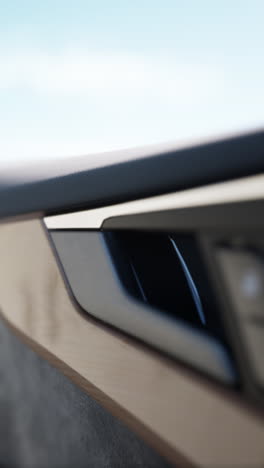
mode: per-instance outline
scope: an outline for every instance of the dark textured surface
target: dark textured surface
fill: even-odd
[[[51,162],[49,171],[43,176],[40,170],[32,177],[21,178],[21,174],[15,172],[8,176],[2,172],[0,176],[0,217],[37,212],[41,211],[47,215],[57,213],[92,208],[175,191],[215,182],[261,173],[264,169],[264,131],[257,132],[210,143],[173,150],[161,150],[157,153],[154,147],[150,150],[142,150],[133,155],[132,160],[125,162],[97,168],[89,168],[91,158],[87,157],[80,166],[79,158],[73,158],[70,163],[61,161],[58,170],[55,161]],[[111,153],[109,157],[115,160],[115,154]]]
[[[139,467],[168,467],[167,463],[140,440],[129,430],[60,373],[23,344],[13,335],[2,321],[0,321],[0,467],[25,468],[94,467],[98,468]]]

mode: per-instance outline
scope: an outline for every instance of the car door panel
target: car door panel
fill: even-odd
[[[113,166],[48,177],[22,184],[10,184],[2,189],[0,240],[1,267],[0,302],[2,318],[25,343],[116,417],[172,464],[202,466],[262,466],[264,455],[263,391],[250,362],[248,349],[239,338],[241,315],[236,316],[214,252],[223,247],[244,249],[253,246],[262,259],[262,246],[257,243],[263,232],[263,132],[222,141],[193,147]],[[138,250],[140,239],[158,234],[175,238],[188,265],[202,259],[203,268],[193,266],[196,284],[202,286],[202,275],[208,277],[205,284],[216,305],[212,310],[207,303],[208,314],[218,315],[221,332],[215,326],[201,327],[184,317],[185,309],[175,302],[175,314],[169,317],[166,307],[158,309],[132,295],[127,274],[126,253],[121,245]],[[213,197],[198,203],[194,192],[193,203],[184,201],[177,206],[177,190],[200,186],[199,190],[210,190]],[[220,370],[217,342],[223,350],[230,378],[224,380]],[[147,197],[167,197],[166,193],[176,201],[176,206],[160,205],[157,199],[148,201]],[[105,239],[109,232],[116,240],[119,250],[109,251]],[[106,210],[94,224],[88,219],[99,206]],[[124,202],[109,215],[108,205]],[[167,272],[163,270],[157,285],[165,280]],[[235,196],[229,184],[240,187]],[[193,239],[199,251],[198,258],[195,253]],[[224,299],[219,298],[223,290]]]

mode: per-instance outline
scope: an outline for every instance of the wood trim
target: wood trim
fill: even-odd
[[[203,467],[222,466],[262,466],[264,461],[264,419],[224,391],[191,373],[185,371],[178,365],[150,350],[145,348],[132,339],[128,339],[80,313],[70,297],[40,219],[30,220],[9,222],[0,226],[0,304],[2,316],[18,334],[54,365],[58,367],[81,387],[106,407],[117,417],[121,418],[162,454],[182,467],[189,462]]]

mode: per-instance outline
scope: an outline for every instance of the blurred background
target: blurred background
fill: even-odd
[[[263,27],[264,1],[224,0],[217,2],[206,0],[188,2],[144,0],[125,1],[49,0],[38,2],[31,0],[0,1],[0,165],[5,166],[17,162],[72,156],[156,143],[201,138],[239,130],[260,128],[264,121],[264,94]]]

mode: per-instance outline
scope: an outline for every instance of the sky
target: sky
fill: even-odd
[[[264,1],[201,0],[197,1],[97,0],[47,0],[43,2],[32,0],[0,0],[0,164],[11,164],[18,161],[41,160],[81,155],[164,142],[175,142],[263,127],[264,119],[264,27]]]

